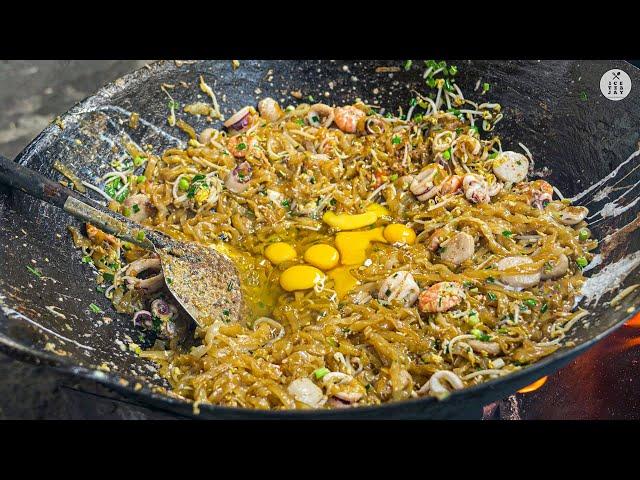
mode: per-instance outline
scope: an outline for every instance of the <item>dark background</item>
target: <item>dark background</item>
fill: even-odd
[[[514,395],[485,410],[485,418],[542,419],[640,419],[640,321],[635,319],[553,376],[539,389],[531,393]],[[0,154],[12,159],[45,127],[58,115],[109,82],[151,61],[141,60],[111,61],[107,60],[83,61],[66,60],[24,61],[0,61]],[[0,353],[0,419],[160,419],[173,417],[136,405],[96,384],[78,381],[51,369],[20,363]],[[631,62],[640,67],[640,60]]]

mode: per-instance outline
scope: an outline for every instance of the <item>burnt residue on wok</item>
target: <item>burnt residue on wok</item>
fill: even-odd
[[[613,66],[623,67],[635,80],[638,76],[634,68],[621,62],[456,62],[465,75],[460,81],[464,90],[472,91],[477,81],[492,83],[492,96],[505,107],[505,117],[513,119],[496,127],[506,146],[524,139],[546,178],[568,197],[581,195],[589,186],[604,180],[581,198],[589,201],[596,236],[604,239],[602,262],[592,270],[590,315],[572,333],[576,345],[508,377],[456,393],[443,403],[428,399],[344,412],[328,412],[321,415],[354,416],[375,412],[385,415],[412,417],[444,417],[463,404],[486,403],[503,396],[558,367],[628,317],[634,310],[637,291],[633,290],[615,306],[607,304],[616,294],[611,287],[627,287],[637,282],[636,263],[637,234],[630,226],[616,234],[636,216],[634,191],[629,189],[637,181],[635,157],[629,157],[638,148],[632,121],[639,105],[633,93],[622,102],[610,102],[599,94],[599,77]],[[123,136],[129,135],[139,145],[151,144],[157,154],[166,147],[184,145],[184,134],[166,124],[166,97],[159,84],[174,84],[183,102],[196,101],[198,75],[203,74],[218,94],[221,109],[227,117],[238,108],[267,96],[286,99],[293,91],[331,103],[352,103],[358,98],[390,108],[409,103],[411,85],[421,81],[418,72],[397,71],[398,62],[255,62],[244,62],[236,71],[230,62],[158,63],[121,79],[75,107],[61,119],[65,128],[53,124],[23,152],[18,160],[51,176],[51,164],[58,158],[83,178],[97,179],[108,170],[109,161],[122,154]],[[27,197],[3,193],[0,212],[3,229],[0,235],[3,267],[0,277],[1,332],[4,348],[22,357],[59,366],[112,385],[164,408],[188,412],[191,406],[150,391],[164,383],[152,366],[128,350],[138,334],[128,319],[117,316],[98,292],[66,235],[67,217]],[[200,413],[217,417],[260,416],[265,413],[203,406]],[[128,129],[130,111],[140,113],[138,129]],[[285,416],[294,414],[283,412],[266,416]],[[625,234],[625,242],[616,239]]]

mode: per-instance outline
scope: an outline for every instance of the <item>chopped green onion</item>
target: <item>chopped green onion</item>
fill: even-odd
[[[143,241],[146,237],[146,235],[144,231],[140,230],[141,231],[138,231],[136,235],[136,239],[139,241]]]
[[[316,379],[320,380],[321,379],[331,371],[325,367],[317,369],[316,369],[313,373]]]
[[[479,323],[480,321],[479,316],[478,318],[477,312],[473,311],[468,315],[466,320],[469,325],[473,326]]]
[[[589,238],[590,234],[590,233],[586,228],[585,230],[584,228],[579,231],[579,240],[584,241],[585,241]]]
[[[492,292],[488,292],[487,295],[487,296],[491,301],[495,301],[497,300],[497,296]]]
[[[92,312],[97,313],[104,313],[104,311],[98,306],[93,303],[90,303],[89,306]]]
[[[390,180],[395,182],[399,177],[398,174],[393,174],[389,177],[390,179]]]
[[[140,208],[138,204],[134,204],[132,207],[134,213],[138,213],[140,210]]]
[[[296,123],[300,126],[304,126],[304,124],[305,124],[303,119],[296,119],[295,122]]]
[[[30,266],[26,266],[26,269],[34,275],[40,278],[42,277],[42,273],[38,270],[37,269]]]
[[[495,279],[494,278],[490,276],[491,277],[487,277],[486,281],[488,282],[486,283],[495,283]]]
[[[494,159],[498,156],[498,152],[493,152],[492,154],[488,155],[487,159]]]
[[[436,81],[435,79],[430,77],[426,80],[426,84],[431,88],[434,88],[436,85]]]
[[[134,166],[138,167],[142,165],[146,160],[145,157],[139,156],[137,156],[133,158],[133,162]]]
[[[483,92],[485,92],[489,91],[490,87],[490,84],[485,82],[484,84],[483,82],[482,88]]]
[[[514,234],[510,231],[506,230],[502,232],[502,235],[507,238],[509,238]]]
[[[488,341],[490,340],[490,336],[478,329],[472,329],[470,333],[475,336],[478,340],[483,341]]]
[[[184,177],[180,179],[178,186],[180,190],[184,191],[188,190],[189,186],[189,181],[185,178]]]
[[[456,75],[458,71],[457,66],[453,65],[452,64],[449,68],[449,73],[451,76],[455,76]]]
[[[576,259],[576,263],[580,269],[582,269],[588,265],[588,262],[586,258],[581,256]]]
[[[412,106],[416,106],[417,104],[417,100],[414,98],[413,98],[409,101],[409,105]]]
[[[537,304],[536,300],[532,299],[526,299],[524,303],[528,306],[532,308],[534,308]]]
[[[548,309],[548,304],[546,303],[544,303],[541,308],[540,312],[543,313],[545,313]]]
[[[399,136],[395,136],[393,137],[392,138],[392,144],[397,144],[401,143],[401,138]]]
[[[130,208],[128,207],[124,207],[123,210],[123,214],[125,217],[129,217],[130,216],[132,212]]]
[[[449,148],[449,149],[443,152],[442,155],[443,159],[447,160],[447,161],[451,159],[451,148]]]
[[[588,97],[586,92],[584,91],[580,93],[580,99],[584,101],[588,100]]]
[[[281,205],[286,208],[289,208],[290,207],[290,203],[289,200],[285,200],[281,202]]]
[[[406,60],[404,66],[404,70],[407,71],[411,68],[412,64],[412,60]]]
[[[138,176],[137,175],[136,181],[139,185],[139,183],[144,183],[146,180],[146,176],[142,175]]]
[[[308,99],[310,102],[314,102],[315,101],[313,96],[309,95],[308,98]]]
[[[245,143],[240,143],[237,145],[237,149],[240,150],[245,150],[247,148]]]
[[[87,255],[82,257],[82,263],[93,263],[92,257]]]

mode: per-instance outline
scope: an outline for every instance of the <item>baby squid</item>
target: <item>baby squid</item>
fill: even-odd
[[[468,174],[464,176],[463,183],[463,188],[465,193],[465,197],[472,203],[490,203],[491,198],[489,186],[485,179],[475,174]]]
[[[547,203],[551,202],[553,198],[553,187],[547,182],[543,180],[536,180],[531,182],[518,184],[516,190],[517,191],[525,195],[528,204],[537,208],[543,210]]]
[[[154,214],[156,210],[152,203],[148,195],[139,193],[126,198],[123,202],[123,206],[129,209],[129,213],[128,218],[136,222],[140,223]]]
[[[465,294],[460,284],[456,282],[438,282],[422,292],[419,296],[419,309],[423,312],[432,313],[448,311],[461,303],[465,298]]]
[[[306,118],[309,125],[317,128],[322,127],[328,127],[334,122],[335,116],[334,108],[322,103],[318,103],[311,106]]]
[[[420,201],[426,201],[432,198],[438,194],[440,190],[440,186],[435,184],[436,179],[441,178],[444,174],[442,167],[436,164],[432,164],[414,177],[410,185],[410,190],[416,197]]]

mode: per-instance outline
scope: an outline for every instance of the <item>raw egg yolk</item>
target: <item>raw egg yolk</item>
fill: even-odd
[[[366,251],[372,241],[388,243],[383,235],[383,226],[369,230],[356,232],[341,232],[336,234],[335,241],[336,246],[340,254],[342,264],[347,265],[362,264],[366,258]]]
[[[401,224],[394,223],[386,226],[384,230],[384,236],[387,241],[392,244],[399,243],[410,245],[414,244],[416,239],[416,233],[412,229]]]
[[[307,265],[296,265],[285,270],[280,277],[280,284],[285,291],[305,290],[312,288],[317,284],[324,281],[326,278],[325,274],[317,268]]]
[[[297,255],[296,250],[290,245],[286,243],[282,242],[279,242],[268,245],[264,252],[265,257],[273,264],[277,265],[281,263],[295,259]]]
[[[390,213],[387,208],[379,204],[374,203],[368,206],[364,209],[368,212],[372,212],[376,214],[378,218],[390,215]]]
[[[351,290],[360,283],[350,272],[350,267],[342,266],[344,267],[339,267],[332,270],[327,273],[328,277],[334,281],[334,288],[340,300],[342,298]]]
[[[323,221],[338,231],[345,230],[353,230],[374,224],[378,220],[378,215],[371,211],[360,214],[353,215],[351,214],[335,214],[334,212],[328,211],[323,216]]]
[[[339,262],[339,252],[332,246],[325,244],[317,244],[310,247],[305,251],[304,260],[308,263],[322,270],[329,270],[337,266]]]

